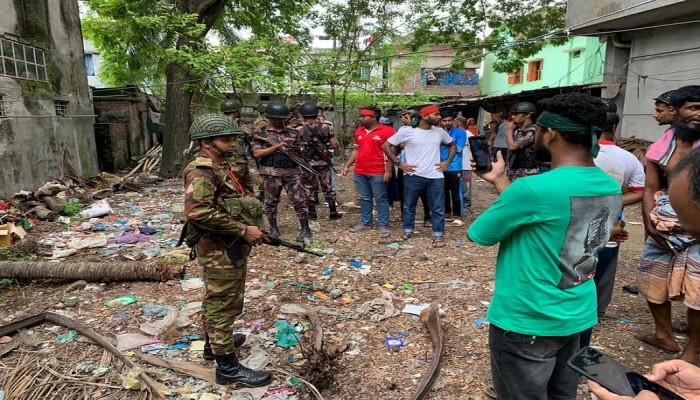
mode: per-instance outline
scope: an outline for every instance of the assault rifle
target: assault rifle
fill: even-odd
[[[320,157],[322,161],[326,162],[333,172],[337,173],[333,165],[333,161],[328,151],[324,151],[319,148],[314,140],[314,136],[308,133],[308,131],[315,135],[318,131],[319,127],[315,130],[312,130],[305,124],[302,134],[306,142],[316,154]]]
[[[286,156],[293,162],[306,171],[317,177],[321,178],[321,175],[310,165],[301,157],[293,152],[288,146],[284,145],[277,151],[279,151]],[[274,146],[280,143],[275,141],[268,137],[264,137],[259,135],[254,135],[253,138],[257,140],[261,140]]]
[[[326,256],[323,252],[315,251],[317,250],[308,249],[303,245],[298,244],[282,240],[281,238],[272,235],[265,231],[262,232],[267,236],[268,242],[263,241],[263,244],[278,247],[285,247],[299,252],[311,254],[320,257]]]

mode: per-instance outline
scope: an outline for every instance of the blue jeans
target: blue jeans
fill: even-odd
[[[579,348],[579,335],[559,336],[541,336],[525,335],[503,330],[491,323],[489,330],[489,346],[491,357],[491,366],[493,385],[499,400],[575,400],[577,392],[578,374],[566,365],[567,361]]]
[[[413,175],[404,175],[404,194],[403,217],[402,215],[404,233],[414,232],[416,204],[421,192],[425,190],[427,194],[433,233],[434,236],[439,237],[444,236],[445,227],[444,210],[444,178],[435,179],[431,179]]]
[[[377,175],[370,175],[354,174],[354,178],[360,198],[360,206],[361,224],[369,226],[372,225],[372,220],[373,200],[377,204],[377,218],[379,227],[384,228],[388,228],[389,222],[389,205],[387,193],[387,184],[383,179],[383,174]]]

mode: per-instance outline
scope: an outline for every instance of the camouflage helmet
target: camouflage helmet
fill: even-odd
[[[226,99],[222,104],[220,108],[221,112],[225,113],[229,113],[233,112],[240,111],[242,107],[242,103],[239,100],[235,99]]]
[[[206,114],[195,117],[189,131],[189,137],[191,141],[196,141],[200,139],[220,136],[233,135],[240,135],[241,131],[239,127],[226,116],[219,114]]]
[[[537,110],[536,106],[532,103],[528,102],[522,102],[515,104],[510,110],[510,114],[520,113],[533,114],[537,114]]]
[[[291,114],[289,108],[285,103],[281,102],[273,102],[267,105],[266,112],[266,117],[271,118],[286,119],[291,117]]]
[[[301,105],[298,110],[300,115],[304,117],[317,117],[318,115],[318,107],[315,103],[311,102],[308,102]]]

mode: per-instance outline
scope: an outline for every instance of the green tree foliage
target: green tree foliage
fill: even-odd
[[[193,99],[202,102],[216,94],[223,83],[244,85],[252,80],[247,75],[263,71],[266,76],[279,77],[273,68],[248,68],[251,62],[271,62],[254,46],[236,43],[233,29],[250,28],[255,36],[266,42],[263,47],[270,49],[275,47],[271,44],[281,32],[299,35],[303,31],[298,23],[308,12],[314,0],[272,0],[264,2],[241,0],[84,0],[91,12],[85,19],[83,26],[86,37],[92,41],[100,51],[103,61],[101,76],[111,85],[149,85],[158,94],[165,94],[165,122],[164,147],[161,174],[169,178],[178,174],[183,161],[182,150],[188,147],[187,131],[190,123]],[[211,48],[206,36],[217,28],[222,38],[228,39],[232,47]]]
[[[524,60],[537,52],[547,43],[561,44],[565,39],[550,34],[564,28],[566,9],[566,0],[437,0],[434,5],[421,12],[412,34],[411,49],[417,49],[427,44],[451,44],[457,51],[456,61],[476,60],[482,57],[485,51],[494,53],[498,60],[494,65],[494,69],[499,72],[510,72],[522,66]],[[483,36],[486,31],[492,31],[488,36]]]

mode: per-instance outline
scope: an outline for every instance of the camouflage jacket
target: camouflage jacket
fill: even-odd
[[[316,121],[316,122],[304,125],[298,128],[303,145],[302,155],[312,166],[323,166],[328,165],[332,160],[329,151],[330,147],[329,142],[335,136],[329,126]]]
[[[261,115],[256,118],[253,122],[253,130],[255,130],[256,131],[269,124],[269,120],[265,117]]]
[[[287,127],[282,131],[278,131],[269,126],[264,126],[261,130],[254,132],[252,148],[253,152],[273,146],[268,140],[274,143],[279,143],[283,142],[285,138],[292,138],[296,140],[288,147],[288,152],[298,154],[301,148],[300,134],[297,130]],[[261,175],[282,176],[295,175],[300,173],[301,171],[297,164],[279,151],[273,153],[259,159],[259,172]]]
[[[227,213],[222,205],[226,199],[254,196],[254,178],[250,172],[244,158],[234,157],[225,162],[220,166],[214,164],[212,160],[200,155],[188,164],[183,173],[185,189],[185,212],[186,220],[205,232],[241,236],[245,233],[246,224],[236,220]],[[246,193],[242,193],[238,186],[223,168],[231,168],[231,169]]]

